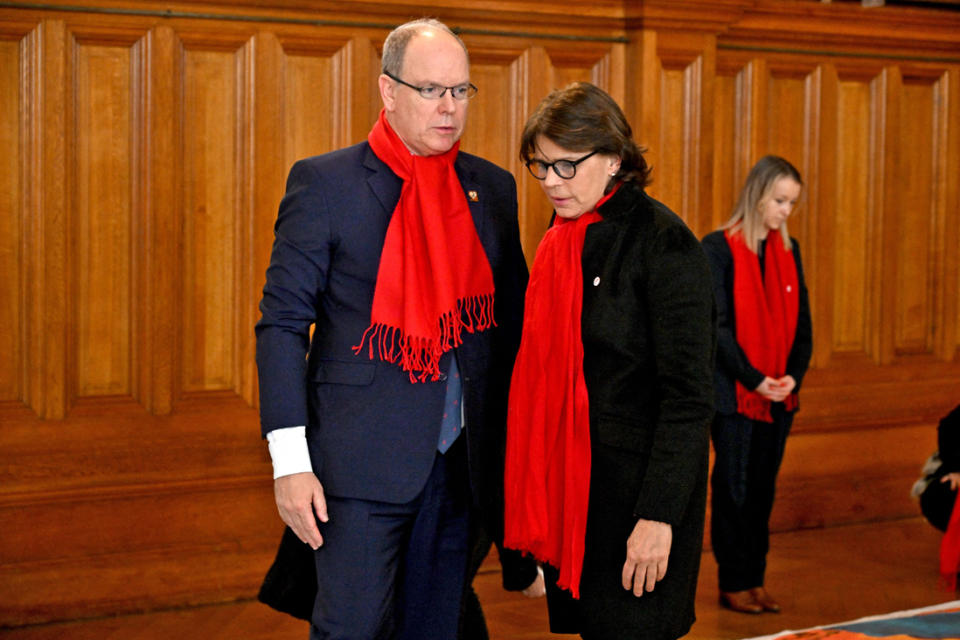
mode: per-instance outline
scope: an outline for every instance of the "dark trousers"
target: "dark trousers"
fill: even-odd
[[[445,454],[437,454],[432,472],[423,490],[413,501],[405,504],[394,504],[327,496],[330,522],[319,524],[325,543],[315,554],[318,590],[311,623],[310,639],[399,640],[451,639],[456,637],[468,557],[468,527],[469,493],[465,447],[462,436]]]
[[[489,634],[480,601],[474,588],[472,582],[493,544],[491,539],[479,522],[479,514],[473,520],[470,532],[470,551],[459,632],[457,636],[459,640],[489,640]]]
[[[712,427],[712,437],[715,453],[715,461],[711,479],[711,541],[718,568],[719,587],[721,591],[740,591],[763,585],[769,541],[769,520],[774,500],[776,480],[793,417],[792,413],[784,411],[782,403],[774,403],[772,409],[773,423],[755,421],[738,414],[716,415]]]

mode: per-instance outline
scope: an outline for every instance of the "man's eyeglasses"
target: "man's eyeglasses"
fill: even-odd
[[[448,89],[451,93],[452,97],[457,100],[466,100],[476,95],[478,91],[477,87],[471,83],[466,83],[450,87],[433,84],[429,84],[421,87],[409,83],[395,76],[387,71],[383,71],[384,75],[403,85],[416,90],[424,99],[431,100],[437,100],[441,98],[446,94]]]
[[[533,159],[527,161],[526,166],[532,175],[539,180],[545,180],[548,174],[548,170],[552,167],[557,176],[563,179],[572,179],[576,174],[576,169],[577,165],[600,151],[601,150],[597,149],[580,158],[575,160],[562,159],[551,163],[547,163],[541,160]]]

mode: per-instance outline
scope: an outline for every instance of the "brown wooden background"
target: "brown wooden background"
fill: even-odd
[[[472,103],[464,148],[509,168],[519,180],[522,236],[529,259],[545,227],[550,208],[515,156],[525,116],[548,90],[579,79],[604,86],[624,107],[654,166],[653,194],[679,212],[699,236],[723,222],[749,165],[767,151],[784,155],[799,167],[809,187],[790,228],[802,245],[815,325],[815,354],[783,472],[774,528],[814,527],[915,515],[908,488],[935,444],[934,422],[960,400],[960,232],[960,13],[773,0],[605,0],[576,4],[539,0],[463,3],[443,0],[414,5],[400,2],[59,0],[39,8],[23,1],[0,4],[0,489],[0,626],[251,596],[271,557],[280,526],[273,504],[268,456],[258,436],[253,326],[285,174],[294,159],[363,140],[377,113],[378,48],[389,28],[410,18],[433,14],[460,30],[472,54],[471,79],[482,90]]]

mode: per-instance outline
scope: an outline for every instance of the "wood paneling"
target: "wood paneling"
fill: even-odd
[[[0,522],[0,626],[251,596],[269,560],[279,527],[270,490],[270,464],[257,430],[253,326],[286,173],[294,160],[364,140],[380,109],[376,80],[381,42],[391,27],[409,18],[409,8],[388,0],[334,6],[293,0],[185,0],[172,8],[159,0],[62,0],[58,6],[8,2],[0,11],[0,354]],[[471,53],[471,78],[478,86],[461,148],[504,166],[517,177],[521,240],[530,262],[552,213],[541,189],[517,158],[517,142],[527,117],[547,92],[579,79],[597,83],[622,104],[654,170],[650,193],[678,212],[699,237],[726,221],[750,165],[767,152],[784,155],[801,170],[807,188],[789,228],[801,243],[813,310],[815,354],[784,465],[773,527],[787,529],[912,515],[905,485],[932,449],[934,424],[960,397],[960,192],[960,16],[891,8],[876,10],[798,0],[607,1],[582,7],[535,0],[462,7],[455,0],[436,0],[422,9],[459,29]]]
[[[244,48],[208,49],[188,45],[183,52],[184,96],[184,137],[182,156],[185,177],[184,194],[183,260],[184,264],[182,372],[183,391],[223,390],[234,387],[235,332],[233,323],[238,309],[236,268],[239,264],[238,233],[246,215],[241,189],[242,164],[246,158],[243,112],[247,107],[245,76],[250,72]]]
[[[0,97],[0,213],[0,273],[5,274],[0,280],[0,300],[5,301],[0,307],[0,353],[6,354],[6,366],[0,367],[0,402],[22,400],[24,383],[23,350],[24,313],[25,309],[23,294],[25,283],[22,236],[24,223],[21,196],[21,166],[23,156],[20,152],[21,136],[21,120],[19,107],[20,85],[20,38],[6,36],[0,39],[0,86],[9,88]]]
[[[830,226],[834,233],[833,258],[834,274],[830,304],[832,329],[830,349],[836,353],[857,353],[868,356],[872,342],[868,335],[876,328],[870,321],[869,305],[877,280],[870,277],[869,248],[873,239],[871,223],[874,219],[870,207],[871,164],[863,160],[872,157],[870,85],[860,79],[842,80],[838,87],[837,122],[838,135],[834,155],[838,188],[833,215],[834,222]]]
[[[77,358],[74,383],[76,396],[130,395],[132,391],[133,352],[132,325],[135,292],[132,287],[133,225],[132,186],[133,162],[133,53],[130,46],[111,46],[82,40],[74,44],[75,118],[75,220],[68,232],[71,236],[73,289],[71,313],[76,315],[74,321]]]

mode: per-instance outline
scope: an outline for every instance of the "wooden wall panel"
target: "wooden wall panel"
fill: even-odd
[[[185,174],[183,243],[185,271],[183,302],[183,391],[225,390],[235,387],[234,360],[236,353],[235,319],[239,306],[236,269],[239,265],[238,234],[244,221],[245,207],[241,192],[240,172],[245,152],[243,111],[249,98],[245,93],[244,77],[249,73],[243,48],[222,50],[188,46],[184,52],[184,140],[182,160]]]
[[[890,176],[899,186],[899,199],[895,209],[888,209],[885,214],[900,218],[897,248],[898,265],[895,294],[897,311],[895,321],[895,351],[898,356],[931,353],[934,321],[932,316],[933,288],[931,265],[932,232],[937,222],[932,200],[934,159],[933,122],[934,117],[933,86],[930,82],[911,81],[905,78],[899,98],[901,102],[901,119],[898,136],[893,142],[891,150],[899,159],[897,176]]]
[[[345,80],[340,68],[340,60],[346,55],[341,51],[348,43],[341,42],[339,47],[321,48],[309,51],[301,49],[284,49],[282,78],[284,83],[281,93],[285,132],[284,164],[287,169],[297,160],[329,151],[337,147],[340,137],[337,133],[344,127],[344,114],[337,99],[346,93]]]
[[[76,177],[74,198],[76,219],[71,229],[73,252],[73,312],[76,316],[76,396],[130,395],[132,391],[134,292],[132,288],[133,233],[132,180],[134,165],[133,129],[132,52],[130,46],[110,46],[87,41],[76,42],[73,54],[75,59]]]
[[[818,114],[818,106],[812,98],[817,76],[803,67],[780,70],[767,68],[771,72],[764,84],[768,93],[765,100],[768,110],[760,119],[765,130],[763,136],[768,152],[789,159],[805,178],[805,195],[791,214],[788,226],[790,234],[796,238],[800,244],[805,264],[805,274],[811,281],[815,280],[816,262],[811,259],[811,246],[806,232],[810,215],[811,203],[815,202],[810,189],[810,178],[811,156],[818,150],[810,144],[809,136]]]
[[[23,393],[23,376],[25,372],[22,364],[23,350],[23,304],[24,276],[22,253],[22,237],[21,158],[20,149],[21,121],[19,105],[20,87],[20,38],[7,36],[0,38],[0,272],[5,275],[0,281],[0,353],[5,354],[7,365],[0,368],[0,402],[21,400]]]
[[[729,168],[730,158],[735,156],[737,121],[737,91],[736,70],[718,68],[714,81],[714,91],[713,118],[714,128],[713,179],[712,200],[710,204],[711,215],[706,229],[699,229],[701,236],[714,229],[718,228],[728,220],[738,196],[740,187],[734,180],[734,172]]]
[[[690,150],[691,138],[689,129],[691,116],[690,109],[690,75],[696,75],[696,62],[677,68],[665,68],[661,70],[660,85],[661,113],[672,113],[681,116],[662,120],[659,136],[660,160],[654,175],[656,197],[673,208],[676,213],[687,220],[690,220],[690,208],[684,196],[690,192],[685,188],[685,169],[690,166]]]
[[[869,355],[872,342],[867,335],[876,328],[870,321],[869,300],[873,297],[876,280],[870,277],[868,256],[873,237],[870,195],[871,167],[864,159],[870,157],[874,140],[870,136],[871,105],[869,83],[860,78],[843,80],[839,83],[837,111],[838,131],[835,164],[837,171],[837,190],[831,228],[834,234],[833,273],[832,283],[833,291],[830,302],[832,331],[831,351],[835,353]]]
[[[390,0],[306,8],[302,0],[184,0],[174,14],[162,0],[63,0],[57,6],[7,2],[0,10],[0,238],[0,351],[7,358],[0,370],[0,567],[0,626],[252,596],[279,534],[266,449],[258,437],[253,327],[286,173],[296,159],[362,141],[380,110],[376,79],[382,39],[410,10]],[[577,7],[526,0],[461,9],[454,0],[438,0],[423,9],[462,30],[480,94],[472,103],[463,148],[508,168],[518,180],[521,241],[530,262],[551,215],[549,203],[516,157],[522,124],[544,95],[575,80],[592,80],[621,103],[654,169],[651,193],[676,210],[700,237],[726,220],[749,167],[766,152],[784,154],[802,170],[808,188],[790,228],[802,243],[815,327],[815,355],[784,465],[773,528],[784,529],[914,515],[905,492],[933,445],[935,423],[960,397],[960,227],[952,222],[960,208],[960,50],[960,16],[799,0],[649,0]]]
[[[526,172],[519,160],[517,146],[510,141],[519,140],[525,120],[525,114],[519,112],[517,106],[520,102],[517,69],[521,52],[516,50],[501,50],[473,47],[471,55],[471,81],[480,89],[476,97],[470,101],[467,124],[461,143],[462,150],[481,156],[518,175],[521,169]],[[501,135],[490,135],[498,131]]]

